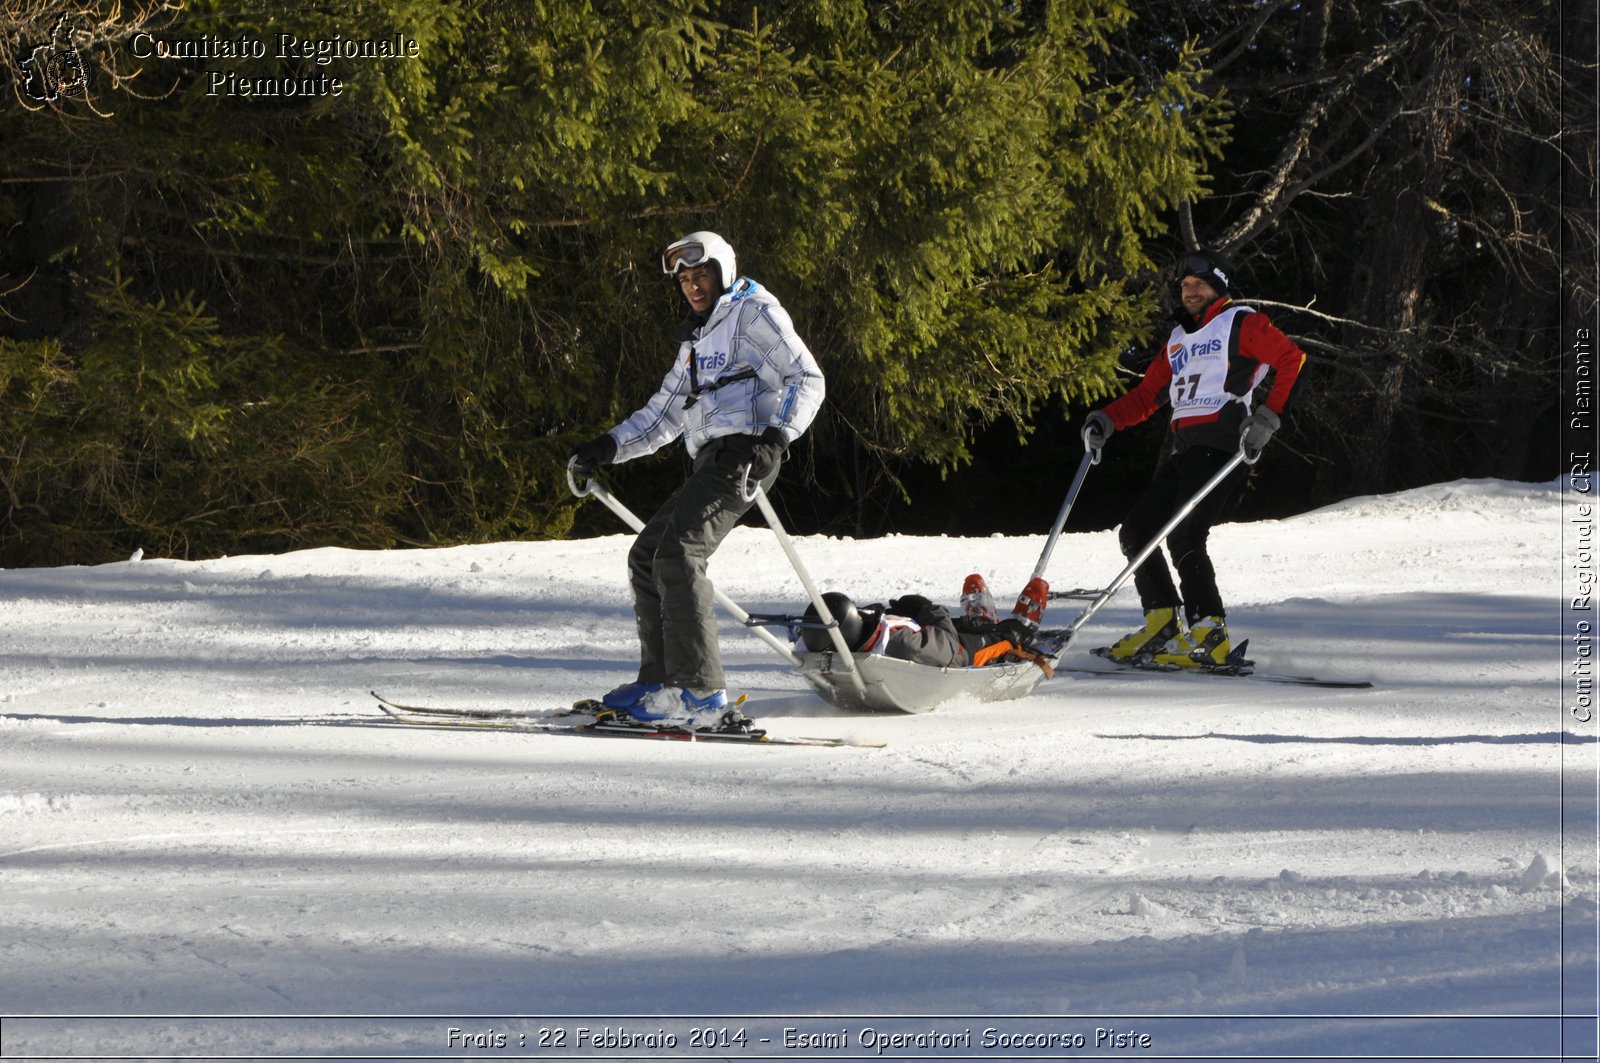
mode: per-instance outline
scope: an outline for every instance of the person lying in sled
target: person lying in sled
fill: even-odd
[[[1052,671],[1045,655],[1029,647],[1030,629],[1022,619],[1010,618],[997,623],[975,616],[952,617],[948,610],[921,595],[911,594],[892,599],[887,605],[857,606],[845,593],[829,592],[822,596],[851,652],[874,654],[937,667],[976,667],[1004,660],[1033,660],[1048,672]],[[826,627],[802,625],[799,641],[806,651],[823,652],[835,649]],[[802,620],[816,624],[820,615],[814,604],[808,606]]]

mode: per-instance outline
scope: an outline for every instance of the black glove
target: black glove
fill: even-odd
[[[1241,423],[1240,445],[1247,458],[1254,460],[1259,454],[1281,424],[1279,416],[1268,408],[1262,407],[1254,412]]]
[[[1094,450],[1101,450],[1115,429],[1114,424],[1107,414],[1100,410],[1095,410],[1088,415],[1081,431],[1082,438],[1087,449]]]
[[[922,595],[910,594],[891,600],[888,604],[888,612],[922,623],[922,618],[935,607],[931,600]]]
[[[579,445],[569,458],[568,466],[577,477],[590,478],[602,467],[612,462],[617,452],[617,443],[609,433],[597,437]]]
[[[1024,646],[1032,633],[1024,622],[1018,619],[1008,617],[996,625],[997,632],[1017,646]]]

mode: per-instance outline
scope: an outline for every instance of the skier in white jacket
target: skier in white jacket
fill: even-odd
[[[811,425],[825,394],[823,374],[776,297],[751,278],[738,276],[733,248],[718,234],[702,231],[686,235],[662,251],[662,270],[676,281],[691,311],[676,333],[680,343],[675,361],[651,400],[620,424],[576,448],[568,463],[576,475],[590,476],[603,465],[642,457],[681,437],[692,460],[692,473],[647,522],[630,551],[628,565],[641,648],[638,678],[605,694],[604,705],[640,719],[693,727],[716,726],[728,708],[716,629],[713,592],[706,570],[710,557],[754,501],[753,484],[771,490],[788,447]]]

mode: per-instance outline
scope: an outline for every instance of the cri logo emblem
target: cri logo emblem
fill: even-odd
[[[90,77],[89,68],[73,43],[73,34],[67,27],[67,18],[64,14],[57,22],[52,33],[52,44],[34,46],[31,56],[19,65],[28,73],[22,91],[29,97],[40,102],[51,102],[60,98],[87,95]]]

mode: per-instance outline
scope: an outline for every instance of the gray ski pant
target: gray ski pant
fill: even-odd
[[[691,475],[646,523],[629,552],[628,561],[640,647],[639,681],[703,690],[722,689],[726,686],[718,645],[713,586],[707,575],[708,561],[753,502],[739,496],[743,467],[733,453],[724,451],[723,440],[714,440],[696,454]],[[779,475],[776,466],[760,483],[768,491]]]

